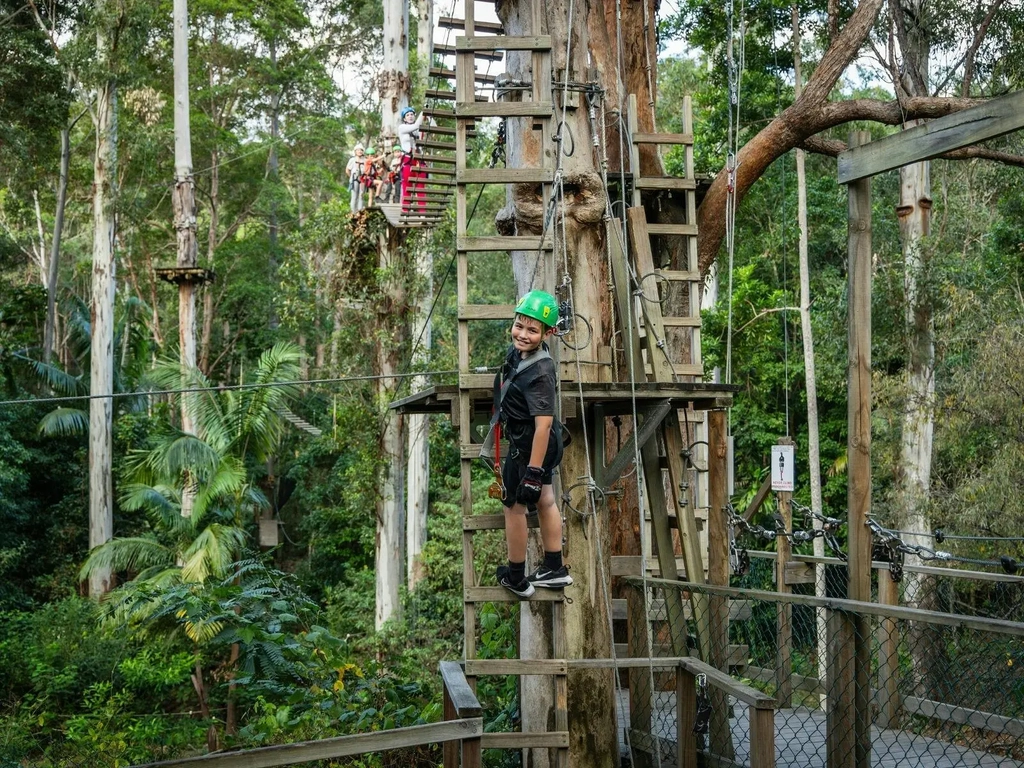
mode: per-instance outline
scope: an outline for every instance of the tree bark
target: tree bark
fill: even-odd
[[[427,519],[429,496],[429,437],[430,417],[425,414],[409,414],[408,419],[406,530],[407,587],[411,592],[425,575],[421,559],[422,551],[427,539]],[[432,294],[433,255],[429,249],[428,241],[425,237],[416,253],[415,280],[419,296],[413,320],[412,337],[415,346],[412,352],[413,368],[424,366],[429,362],[431,345],[430,301]],[[428,82],[431,59],[433,22],[433,0],[418,0],[417,49],[420,80]],[[412,381],[412,391],[419,391],[429,384],[426,377],[415,377]]]
[[[112,539],[112,514],[113,500],[112,477],[113,367],[114,356],[115,244],[116,149],[117,145],[116,82],[111,74],[106,74],[96,91],[94,107],[95,138],[93,201],[93,224],[94,230],[92,274],[91,335],[89,460],[90,496],[89,509],[91,549]],[[113,573],[99,568],[90,572],[89,593],[96,598],[113,588]],[[111,44],[102,26],[97,32],[97,53],[102,66],[110,66]]]
[[[377,528],[375,554],[376,574],[376,600],[375,625],[378,630],[390,619],[400,615],[399,589],[402,582],[402,555],[404,531],[403,417],[387,406],[400,381],[394,377],[400,366],[398,351],[405,334],[402,306],[405,300],[398,261],[403,238],[399,231],[390,227],[378,238],[378,263],[381,275],[391,275],[391,285],[382,287],[377,329],[388,329],[377,338],[388,339],[377,345],[378,402],[385,411],[382,416],[381,453],[384,463],[377,506]],[[381,107],[381,136],[397,136],[398,113],[409,101],[408,56],[408,5],[402,0],[384,0],[383,59],[378,85]]]
[[[61,129],[61,156],[55,208],[55,216],[46,279],[47,301],[47,314],[44,328],[43,351],[43,362],[49,364],[52,357],[55,340],[60,251],[66,205],[69,169],[70,165],[70,132],[77,118]]]

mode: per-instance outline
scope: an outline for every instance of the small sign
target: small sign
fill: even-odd
[[[795,445],[773,445],[771,451],[771,490],[776,491],[790,492],[794,491],[795,464]]]

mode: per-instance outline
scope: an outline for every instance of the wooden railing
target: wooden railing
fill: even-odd
[[[460,755],[462,768],[480,768],[481,753],[480,744],[483,728],[480,705],[468,684],[458,662],[441,662],[441,673],[444,686],[444,722],[303,742],[150,763],[132,768],[276,768],[318,760],[361,755],[439,743],[443,744],[445,768],[457,767]]]
[[[570,669],[594,668],[631,669],[676,670],[676,722],[677,764],[679,768],[698,768],[697,737],[694,733],[697,696],[697,676],[704,675],[708,686],[749,706],[750,738],[750,768],[774,768],[776,755],[774,718],[777,701],[761,691],[742,683],[695,657],[654,658],[629,658],[572,660],[567,662]],[[647,737],[634,733],[632,737],[642,736],[640,740],[653,743],[654,733]],[[654,753],[649,744],[643,751]],[[728,761],[719,761],[718,765],[725,765]]]

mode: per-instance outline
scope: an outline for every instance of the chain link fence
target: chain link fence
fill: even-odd
[[[1019,619],[1019,586],[995,582],[984,588],[956,575],[926,575],[915,586],[917,603],[940,607],[968,605],[1001,618],[884,605],[902,599],[906,584],[893,581],[887,571],[876,571],[874,589],[883,603],[863,604],[845,601],[845,566],[828,566],[817,576],[824,581],[828,597],[815,597],[815,582],[794,585],[791,596],[770,592],[775,562],[755,557],[736,588],[701,587],[658,580],[627,579],[629,656],[644,657],[649,647],[654,656],[698,655],[733,678],[775,698],[775,761],[778,768],[838,765],[857,755],[874,766],[1011,768],[1024,765],[1024,625]],[[630,669],[623,720],[633,765],[677,765],[678,705],[674,669]],[[699,749],[742,766],[752,765],[748,708],[709,686],[707,724],[697,737]],[[685,705],[687,714],[701,710],[700,700]]]

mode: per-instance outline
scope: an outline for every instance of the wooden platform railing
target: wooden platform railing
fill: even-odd
[[[697,738],[693,731],[696,716],[697,676],[704,675],[708,685],[749,706],[750,738],[750,768],[774,768],[776,755],[774,716],[777,702],[774,698],[735,679],[695,657],[674,657],[654,659],[628,658],[571,660],[567,662],[570,669],[592,668],[676,670],[676,720],[677,768],[698,768]],[[641,734],[631,730],[631,742],[636,747],[653,754],[653,734]],[[728,765],[731,761],[709,762],[703,758],[701,764]]]
[[[480,768],[481,758],[480,740],[483,733],[483,724],[480,705],[457,662],[442,662],[441,669],[444,691],[444,722],[303,742],[150,763],[132,768],[276,768],[319,760],[361,755],[439,743],[443,744],[444,766],[450,768],[460,765],[464,768]]]
[[[465,675],[463,667],[459,662],[445,661],[439,665],[443,683],[443,713],[446,722],[461,722],[464,718],[481,722],[481,706]],[[445,743],[443,749],[443,764],[445,768],[455,768],[460,765],[464,768],[479,768],[481,764],[481,733],[474,737]]]

